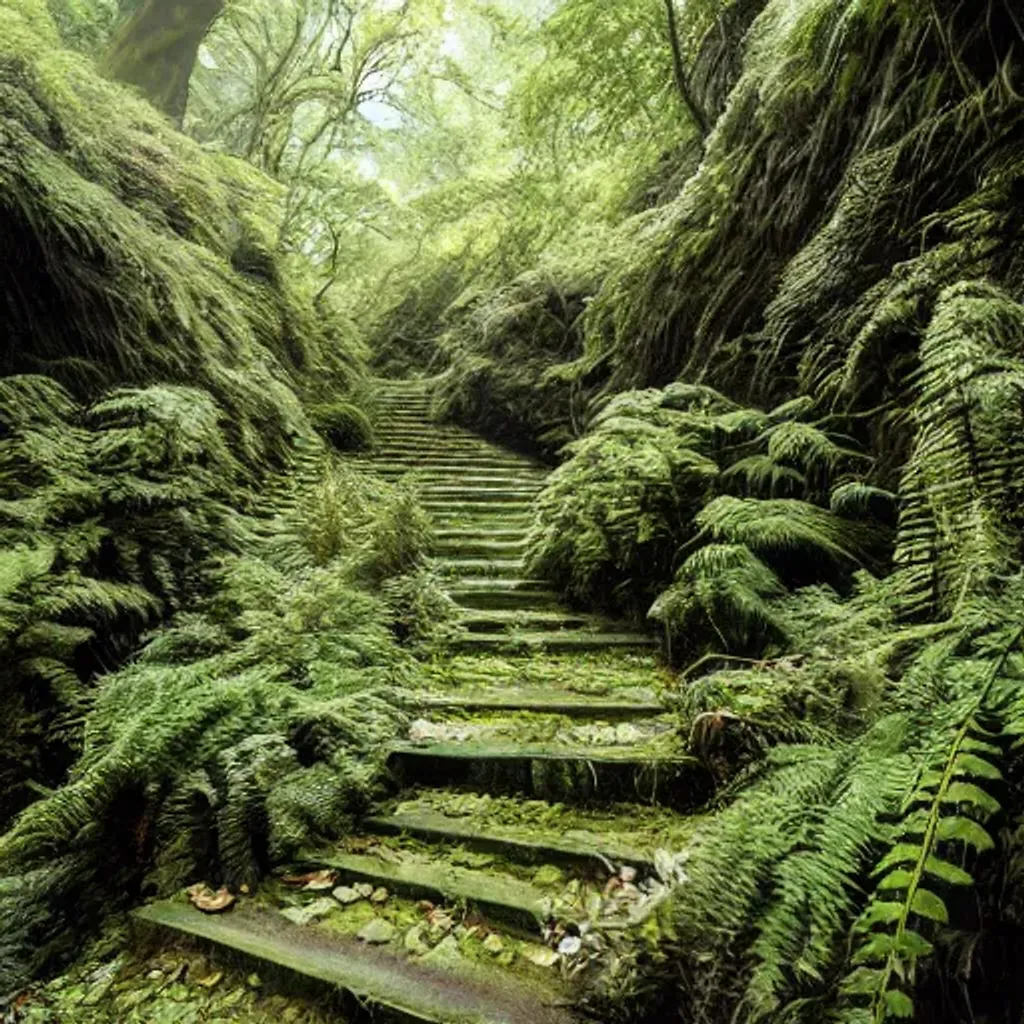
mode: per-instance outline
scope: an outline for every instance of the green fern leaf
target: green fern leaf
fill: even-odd
[[[911,911],[918,915],[942,924],[948,924],[949,920],[948,910],[944,901],[937,895],[929,890],[919,886],[914,893],[910,906]]]
[[[942,797],[944,803],[968,805],[984,815],[991,815],[997,813],[1001,808],[1000,803],[984,790],[974,784],[963,782],[952,782]]]
[[[960,886],[968,886],[973,884],[974,880],[972,876],[961,868],[935,856],[929,856],[924,863],[924,869],[926,873],[948,884]]]
[[[937,838],[943,841],[958,841],[974,848],[976,852],[983,853],[994,849],[995,845],[993,840],[985,828],[972,819],[959,816],[941,818],[938,824],[936,831]]]
[[[972,753],[962,751],[957,757],[953,765],[954,774],[992,780],[999,780],[1003,778],[1001,771],[990,762]]]
[[[893,1017],[900,1019],[912,1019],[915,1013],[913,1001],[903,991],[892,989],[885,993],[885,1002],[888,1013]]]

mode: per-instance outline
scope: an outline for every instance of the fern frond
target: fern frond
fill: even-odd
[[[801,577],[809,571],[819,578],[822,570],[828,575],[829,569],[873,565],[880,547],[885,541],[884,529],[843,519],[825,510],[801,501],[784,499],[760,500],[721,496],[710,503],[696,516],[696,522],[703,532],[719,543],[744,545],[775,568],[784,577]]]
[[[786,632],[769,601],[784,594],[785,588],[774,572],[742,545],[710,544],[693,553],[681,567],[672,586],[658,597],[648,613],[649,617],[664,624],[667,631],[675,637],[686,638],[691,644],[700,637],[717,636],[724,651],[732,653],[758,653],[770,641],[782,642]]]

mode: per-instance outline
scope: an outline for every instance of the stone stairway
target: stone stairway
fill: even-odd
[[[452,576],[451,595],[465,610],[463,622],[468,634],[461,644],[462,650],[484,652],[499,649],[568,651],[648,648],[654,643],[651,637],[599,616],[577,614],[565,609],[545,582],[525,576],[524,556],[533,500],[543,486],[548,468],[525,456],[499,447],[460,427],[432,423],[429,418],[429,396],[423,383],[414,382],[381,382],[377,423],[378,445],[368,462],[377,472],[391,479],[410,477],[418,485],[423,505],[435,520],[437,559]]]
[[[438,528],[438,556],[451,571],[451,592],[463,609],[467,637],[444,663],[424,666],[420,690],[409,697],[415,718],[406,737],[382,753],[397,794],[361,822],[359,833],[324,848],[306,851],[287,877],[271,878],[227,915],[205,916],[180,899],[154,903],[135,914],[140,927],[191,938],[256,963],[262,977],[275,970],[332,994],[349,993],[342,1020],[363,1012],[442,1024],[565,1024],[578,1020],[570,979],[599,948],[603,932],[641,926],[664,893],[665,851],[684,847],[695,823],[688,813],[707,797],[709,780],[689,754],[660,698],[669,681],[649,638],[613,621],[567,611],[542,581],[525,577],[523,559],[530,504],[544,480],[545,468],[454,427],[431,425],[422,384],[392,384],[383,401],[379,445],[367,463],[390,478],[414,472]]]

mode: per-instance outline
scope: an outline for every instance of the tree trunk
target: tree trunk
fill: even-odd
[[[152,104],[172,118],[179,128],[183,120],[188,98],[189,83],[200,46],[213,22],[222,11],[225,0],[144,0],[116,31],[102,63],[106,75],[137,86]]]

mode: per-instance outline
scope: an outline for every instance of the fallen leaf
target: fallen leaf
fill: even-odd
[[[336,873],[327,869],[323,869],[298,875],[286,876],[281,879],[284,884],[294,887],[300,887],[306,890],[315,891],[321,891],[334,888],[337,880]]]
[[[205,913],[219,913],[228,909],[235,903],[236,897],[225,888],[221,888],[215,892],[204,883],[199,883],[190,887],[187,891],[190,901],[196,908]]]
[[[222,980],[224,975],[222,971],[218,971],[203,978],[197,980],[197,984],[207,989],[211,989],[217,985]]]

